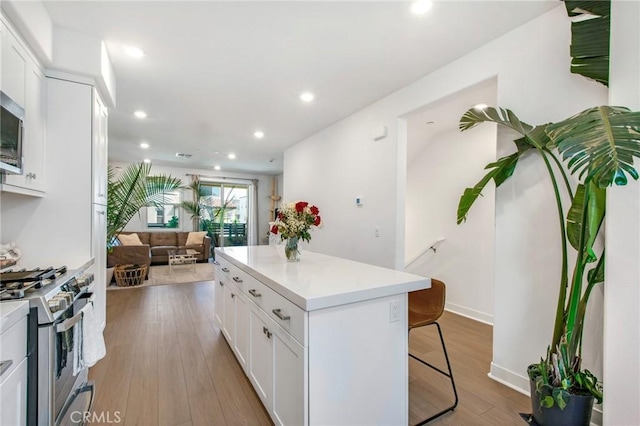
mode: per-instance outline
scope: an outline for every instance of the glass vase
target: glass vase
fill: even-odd
[[[298,247],[298,237],[292,237],[286,240],[285,250],[285,254],[288,261],[293,262],[298,262],[300,259],[300,253]]]

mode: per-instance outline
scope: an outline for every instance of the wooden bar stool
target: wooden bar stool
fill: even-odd
[[[409,353],[409,356],[425,365],[450,378],[455,398],[455,401],[453,405],[441,411],[416,425],[417,426],[423,425],[441,416],[446,413],[455,409],[458,403],[458,396],[445,344],[440,326],[437,321],[441,316],[444,310],[446,295],[446,285],[441,281],[432,278],[431,283],[431,288],[412,292],[409,292],[408,301],[409,317],[408,321],[409,335],[412,329],[435,324],[437,328],[445,357],[448,370],[448,373]]]

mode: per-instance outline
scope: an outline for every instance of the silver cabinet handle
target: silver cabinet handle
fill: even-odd
[[[231,279],[237,283],[241,283],[244,281],[240,278],[238,277],[234,277]]]
[[[257,298],[257,297],[261,297],[261,293],[254,289],[250,289],[249,292],[250,295]]]
[[[97,193],[98,197],[103,197],[106,195],[102,193],[98,193],[98,195]]]
[[[6,360],[0,362],[0,376],[6,372],[11,366],[13,364],[13,360]]]
[[[282,315],[282,311],[279,307],[278,309],[273,309],[272,312],[281,320],[285,321],[290,319],[290,316],[283,314]]]
[[[220,263],[219,262],[214,260],[213,263],[215,265],[220,265]]]
[[[235,294],[231,293],[231,297],[232,299],[235,298]]]
[[[263,326],[263,334],[264,334],[270,339],[272,335],[272,334],[267,328]]]
[[[221,281],[220,280],[219,284],[222,288],[224,285],[225,284]]]
[[[103,215],[105,215],[105,212],[103,211],[98,211],[98,214]]]
[[[229,272],[229,269],[225,267],[224,267],[220,269],[224,272]]]

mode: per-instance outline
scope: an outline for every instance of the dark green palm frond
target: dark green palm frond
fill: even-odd
[[[569,17],[584,16],[588,19],[571,22],[571,46],[570,53],[572,58],[571,67],[571,72],[593,79],[607,86],[609,79],[610,26],[610,12],[611,4],[610,0],[586,1],[564,0]]]
[[[522,154],[519,150],[518,152],[502,158],[495,162],[487,165],[484,169],[491,169],[474,187],[466,188],[459,202],[457,212],[457,223],[459,224],[465,221],[471,207],[476,200],[481,194],[487,184],[493,179],[497,188],[509,177],[513,174],[519,158]]]
[[[634,179],[638,179],[638,173],[633,166],[634,157],[640,158],[640,112],[632,112],[623,107],[600,106],[586,110],[563,121],[550,125],[547,129],[547,133],[561,154],[564,160],[569,160],[567,165],[572,173],[580,172],[579,179],[592,180],[600,187],[606,187],[614,184],[624,186],[627,182],[627,173]]]

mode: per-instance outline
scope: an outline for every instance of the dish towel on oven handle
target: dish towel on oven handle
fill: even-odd
[[[92,366],[106,355],[106,350],[101,328],[95,317],[93,301],[91,300],[81,309],[82,318],[74,327],[73,366],[73,375],[75,376],[81,371]]]

